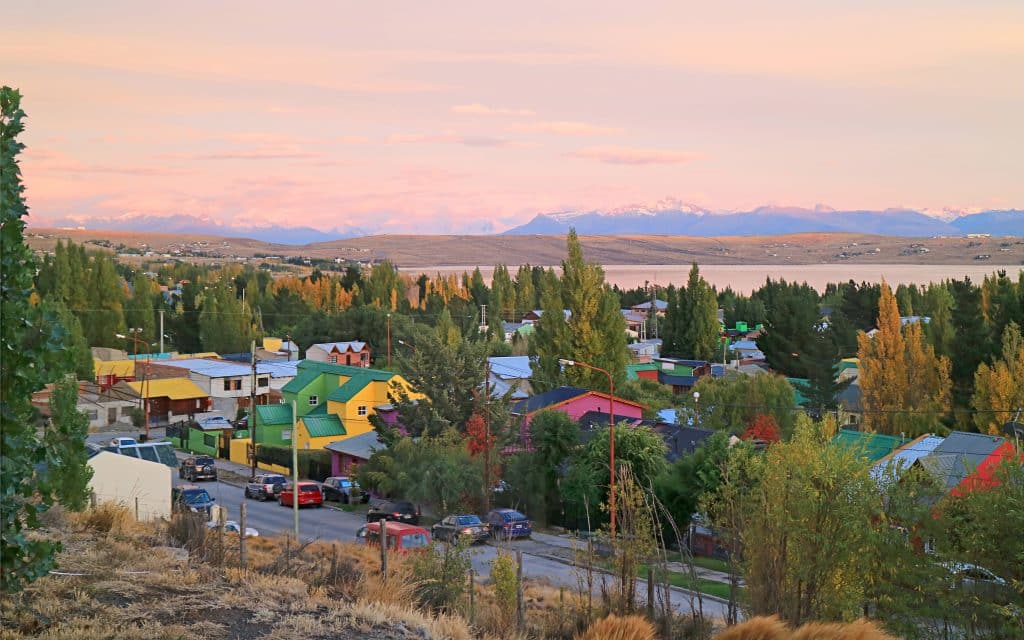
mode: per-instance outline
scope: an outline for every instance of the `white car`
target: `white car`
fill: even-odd
[[[198,423],[203,430],[229,429],[234,427],[228,419],[222,416],[211,416],[199,420]]]
[[[228,520],[225,524],[224,528],[226,532],[238,534],[240,531],[240,526],[236,521]],[[246,527],[245,532],[246,537],[259,537],[259,531],[251,527]],[[215,521],[211,521],[206,524],[210,529],[215,530],[219,527],[219,523]]]
[[[111,440],[110,445],[116,447],[122,447],[135,446],[139,443],[133,438],[129,437],[116,437]]]

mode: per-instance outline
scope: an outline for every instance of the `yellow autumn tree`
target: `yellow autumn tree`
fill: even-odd
[[[862,394],[861,401],[865,415],[864,420],[866,429],[886,434],[913,436],[932,431],[943,414],[948,412],[950,404],[950,362],[948,358],[936,356],[934,349],[924,338],[920,324],[912,323],[905,328],[901,327],[897,302],[890,287],[882,280],[877,331],[872,337],[863,332],[858,333],[859,380]]]
[[[1002,358],[996,361],[990,366],[984,362],[979,366],[975,374],[975,390],[972,400],[972,405],[976,411],[974,421],[980,432],[998,435],[1003,424],[1013,419],[1018,411],[1024,408],[1024,339],[1018,326],[1012,321],[1003,332],[1002,341]]]

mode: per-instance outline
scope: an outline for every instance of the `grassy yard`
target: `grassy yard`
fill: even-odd
[[[668,575],[669,583],[673,586],[699,592],[726,600],[729,598],[729,584],[700,578],[693,579],[690,575],[669,570]],[[638,575],[644,579],[647,575],[647,566],[641,565],[638,569]],[[662,577],[662,572],[659,568],[655,568],[655,579],[660,581]],[[741,597],[743,593],[742,587],[738,592]]]
[[[693,564],[699,567],[724,573],[729,573],[729,568],[728,562],[720,559],[702,556],[693,556],[692,559]],[[686,564],[688,560],[683,554],[677,551],[667,551],[667,557],[669,561]]]

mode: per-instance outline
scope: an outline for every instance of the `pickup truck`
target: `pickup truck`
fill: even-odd
[[[192,482],[201,479],[217,480],[217,474],[214,457],[209,456],[197,456],[186,458],[179,468],[179,477]]]
[[[276,499],[282,488],[286,484],[287,480],[282,474],[261,474],[253,477],[246,483],[244,493],[246,498],[253,498],[263,501],[270,499]]]

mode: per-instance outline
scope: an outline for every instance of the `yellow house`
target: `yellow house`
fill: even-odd
[[[257,441],[269,444],[290,445],[293,436],[299,449],[322,449],[326,444],[370,432],[373,428],[369,420],[379,407],[394,402],[393,385],[400,385],[412,399],[423,399],[424,395],[413,392],[403,377],[394,372],[305,360],[298,364],[296,377],[282,388],[285,405],[258,406],[256,411]],[[292,401],[296,403],[297,419],[293,435],[290,414]]]

